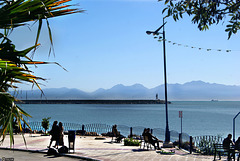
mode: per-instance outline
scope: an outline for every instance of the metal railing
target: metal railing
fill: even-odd
[[[105,133],[112,132],[112,125],[103,124],[97,123],[87,124],[67,123],[63,123],[64,131],[73,130],[82,130],[88,132],[95,132],[99,134]],[[131,126],[121,125],[117,125],[117,128],[120,133],[126,137],[130,135],[141,136],[143,132],[145,127],[141,126],[129,127]],[[153,135],[157,137],[161,140],[164,140],[165,136],[165,130],[161,128],[154,128],[152,129],[151,130]],[[36,130],[38,131],[42,130],[44,131],[43,127],[41,126],[41,122],[30,122],[29,124],[32,130]],[[179,133],[176,131],[172,131],[174,130],[170,131],[170,137],[172,142],[173,142],[179,139]],[[184,132],[182,136],[183,142],[189,142],[189,135],[185,133]],[[51,126],[50,126],[48,130],[52,129],[51,128]]]
[[[206,135],[204,136],[197,136],[193,137],[193,142],[196,149],[199,152],[203,154],[212,155],[214,152],[214,144],[222,144],[224,138],[219,135],[220,136],[216,136]]]
[[[192,137],[185,133],[182,133],[182,147],[190,151],[195,150],[203,154],[213,154],[213,144],[221,144],[224,138],[219,135],[220,136],[212,136],[208,135],[202,136],[198,136]],[[72,130],[90,132],[95,132],[99,134],[105,133],[112,132],[112,125],[102,124],[98,123],[88,124],[66,123],[63,123],[64,129],[64,131]],[[138,137],[142,135],[143,132],[146,127],[141,126],[129,127],[131,126],[121,125],[117,125],[117,128],[123,136],[127,137],[130,136],[134,136]],[[165,130],[161,128],[155,128],[151,129],[152,134],[158,138],[164,141],[165,135]],[[32,130],[38,130],[36,131],[44,130],[41,125],[41,122],[30,122],[29,125],[30,125]],[[171,131],[170,132],[170,138],[172,142],[179,141],[180,137],[178,132],[173,130]]]

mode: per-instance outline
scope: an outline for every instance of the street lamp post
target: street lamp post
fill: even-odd
[[[166,21],[165,23],[163,18],[163,24],[163,25],[159,27],[156,31],[147,31],[145,32],[149,35],[151,34],[155,35],[162,34],[163,36],[163,50],[164,66],[164,76],[165,92],[165,107],[166,117],[166,121],[165,138],[165,142],[167,145],[170,141],[170,134],[168,122],[168,107],[167,90],[167,82],[166,65],[166,55],[165,38],[165,31],[164,26],[166,23]],[[159,31],[162,27],[163,28],[163,32],[161,33],[159,33]]]

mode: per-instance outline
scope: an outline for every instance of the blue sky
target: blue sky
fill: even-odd
[[[150,89],[164,83],[163,72],[163,63],[162,42],[159,42],[151,36],[146,34],[146,30],[155,30],[162,25],[162,20],[163,16],[161,12],[164,7],[163,2],[157,2],[157,0],[76,0],[72,3],[78,3],[80,8],[85,9],[85,13],[76,14],[57,18],[50,20],[54,41],[55,57],[52,55],[48,58],[49,43],[47,29],[44,27],[40,40],[41,46],[38,50],[34,58],[37,60],[52,61],[59,63],[69,71],[67,72],[55,65],[41,65],[36,68],[31,68],[36,75],[46,78],[47,82],[42,82],[42,88],[58,88],[62,87],[75,88],[90,92],[100,88],[108,89],[117,84],[123,84],[128,86],[139,83]],[[187,15],[181,20],[176,22],[171,18],[167,18],[166,31],[166,40],[172,43],[166,42],[167,62],[167,75],[168,83],[178,83],[182,84],[194,80],[201,80],[206,82],[230,85],[240,85],[240,75],[239,71],[240,67],[240,58],[239,35],[233,35],[231,39],[227,41],[227,34],[224,30],[227,23],[210,26],[210,30],[201,32],[197,29],[197,25],[191,23],[190,19]],[[30,46],[34,44],[37,24],[29,29],[26,27],[21,29],[17,29],[12,33],[11,37],[17,45],[17,49],[22,49]],[[214,50],[209,51],[205,50],[194,49],[183,46],[186,45],[208,49],[208,48],[215,49],[232,50],[232,52],[221,52]],[[24,86],[23,84],[22,89],[31,89],[31,86]],[[177,45],[173,45],[172,42],[184,45],[181,46]],[[18,37],[24,35],[24,40]]]

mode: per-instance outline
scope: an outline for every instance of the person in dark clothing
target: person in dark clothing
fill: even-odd
[[[59,145],[64,146],[64,130],[62,122],[59,122],[59,130],[60,128],[59,133],[60,131],[59,138]]]
[[[155,149],[159,149],[160,149],[159,144],[159,142],[161,142],[157,137],[153,136],[150,132],[150,128],[146,128],[148,129],[144,129],[143,136],[147,136],[149,143],[153,145]],[[156,148],[155,144],[157,144],[157,148]]]
[[[146,136],[145,135],[147,131],[147,128],[144,128],[144,130],[142,134],[142,136]]]
[[[234,149],[230,149],[230,146],[231,144],[234,145],[234,142],[231,140],[232,136],[231,134],[228,134],[227,139],[226,137],[223,141],[223,146],[224,150],[229,151],[228,156],[228,160],[232,159],[230,158],[233,157]]]
[[[125,139],[125,136],[121,135],[119,131],[117,129],[117,125],[113,125],[112,129],[113,137],[116,137],[116,141],[119,142],[121,142],[124,137]]]
[[[232,136],[231,134],[228,134],[228,137],[223,140],[223,146],[225,149],[229,149],[230,148],[230,144],[233,144],[234,145],[233,141],[231,140]]]
[[[235,149],[240,151],[240,137],[238,137],[237,141],[235,143]]]
[[[235,150],[238,150],[240,153],[240,137],[238,137],[237,141],[235,143]],[[239,161],[239,159],[240,155],[238,155],[237,161]]]
[[[50,148],[53,141],[56,141],[56,143],[54,147],[58,148],[60,135],[60,129],[58,125],[57,126],[58,121],[54,121],[52,128],[50,132],[51,137],[52,135],[49,146],[47,147]]]

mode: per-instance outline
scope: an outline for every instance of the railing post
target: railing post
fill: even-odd
[[[85,135],[85,125],[83,123],[82,128],[82,135]]]
[[[193,146],[192,147],[193,143],[192,145],[193,141],[192,136],[190,136],[190,154],[192,154]]]
[[[183,134],[179,133],[179,148],[183,147],[182,146],[182,135]]]
[[[84,131],[85,125],[83,123],[82,127],[82,131]]]
[[[130,127],[130,137],[131,139],[133,135],[132,132],[132,127]]]

